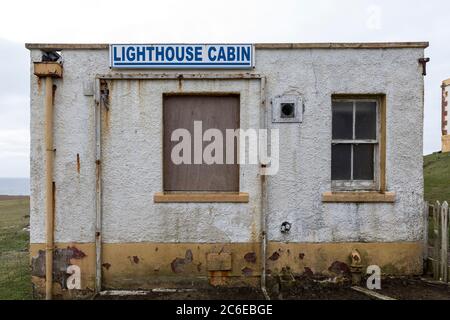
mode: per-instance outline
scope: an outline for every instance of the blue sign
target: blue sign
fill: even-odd
[[[112,44],[110,47],[110,68],[130,68],[153,69],[195,69],[199,68],[220,69],[249,69],[254,67],[254,47],[250,44],[154,44],[150,45],[142,44]]]

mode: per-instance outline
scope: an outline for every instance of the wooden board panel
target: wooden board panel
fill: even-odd
[[[239,167],[237,163],[237,140],[234,147],[235,164],[194,164],[194,121],[201,121],[203,132],[211,128],[219,129],[225,139],[225,129],[239,129],[239,95],[232,95],[164,95],[163,111],[164,131],[164,148],[163,181],[164,191],[184,191],[239,192]],[[180,142],[170,140],[173,131],[180,128],[187,129],[191,134],[191,164],[174,164],[171,158],[172,148]],[[203,150],[211,142],[203,142]],[[226,145],[224,141],[223,146],[224,162]]]
[[[249,203],[249,194],[241,192],[239,193],[191,193],[193,192],[185,193],[167,193],[159,192],[154,195],[154,202],[157,203]]]
[[[391,203],[395,202],[395,192],[387,192],[383,193],[377,192],[325,192],[322,196],[322,202],[348,202],[361,203],[368,202],[366,203],[373,202],[382,202]]]
[[[421,48],[425,49],[429,46],[429,42],[367,42],[361,43],[255,43],[255,49],[377,49],[400,48]],[[97,49],[97,50],[109,48],[109,44],[103,43],[26,43],[25,46],[28,49],[55,50],[76,50]]]
[[[62,77],[63,69],[61,64],[57,62],[35,62],[34,65],[34,75],[38,76],[39,77],[49,77],[60,78]]]

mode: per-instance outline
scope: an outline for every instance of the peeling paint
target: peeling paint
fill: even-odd
[[[307,267],[304,267],[304,270],[303,275],[307,277],[313,277],[314,275],[314,273],[311,268]]]
[[[305,255],[304,253],[299,253],[299,259],[302,260],[304,259]]]
[[[274,261],[278,260],[280,256],[280,255],[279,253],[275,251],[269,258],[269,260]]]
[[[241,270],[243,275],[246,276],[252,276],[253,274],[253,269],[246,267]]]
[[[71,264],[71,259],[75,259],[79,260],[84,258],[87,256],[84,252],[73,246],[65,249],[56,248],[53,253],[53,281],[60,284],[62,288],[67,289],[66,283],[67,279],[71,274],[67,274],[67,269]],[[37,256],[32,257],[31,264],[31,274],[36,277],[45,278],[45,256],[46,254],[44,250],[39,250]]]
[[[74,246],[70,247],[68,247],[67,250],[71,250],[71,252],[72,258],[77,259],[81,259],[86,257],[86,255],[85,253]]]
[[[256,263],[256,258],[257,260],[256,253],[254,252],[250,252],[244,255],[244,260],[247,262],[252,263]]]
[[[338,275],[350,275],[350,270],[349,266],[346,263],[338,261],[336,261],[332,263],[332,264],[328,269],[329,271]]]
[[[109,263],[103,263],[102,266],[107,270],[109,270],[111,266],[111,264]]]
[[[188,264],[191,264],[193,260],[193,255],[191,250],[189,249],[188,249],[185,254],[185,258],[177,258],[173,260],[171,264],[171,268],[174,273],[180,273],[184,271],[184,266]]]

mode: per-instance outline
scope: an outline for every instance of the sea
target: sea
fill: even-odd
[[[0,195],[30,195],[30,179],[28,178],[0,178]]]

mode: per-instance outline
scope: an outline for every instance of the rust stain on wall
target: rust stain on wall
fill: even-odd
[[[181,74],[178,78],[178,89],[179,91],[183,91],[183,78]]]
[[[109,270],[111,266],[111,264],[109,263],[103,263],[102,266],[107,270]]]
[[[78,153],[77,153],[76,157],[77,165],[77,173],[80,174],[80,157]]]
[[[128,260],[129,260],[131,264],[137,264],[141,261],[140,260],[138,256],[128,256]]]
[[[108,82],[104,80],[101,80],[100,85],[101,107],[103,108],[101,109],[102,117],[101,115],[102,121],[102,130],[103,128],[105,134],[109,133],[110,115],[109,109],[110,103],[110,90],[112,90],[112,82]]]
[[[209,274],[209,283],[213,286],[226,286],[227,284],[228,279],[230,275],[230,272],[228,271],[210,271]]]
[[[56,89],[57,91],[57,86],[55,85],[53,85],[52,90],[52,103],[54,103],[55,99]]]

